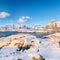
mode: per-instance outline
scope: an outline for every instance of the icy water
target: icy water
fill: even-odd
[[[22,33],[26,34],[30,34],[36,36],[38,38],[44,38],[42,37],[48,35],[49,34],[44,34],[32,33],[20,32],[12,32],[6,31],[8,32],[0,32],[0,38],[3,37],[5,37],[18,34]]]

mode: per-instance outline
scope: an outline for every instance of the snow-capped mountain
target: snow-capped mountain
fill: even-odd
[[[49,32],[55,32],[60,31],[60,21],[53,21],[55,20],[52,21],[45,26],[44,29],[45,30]]]
[[[24,30],[35,30],[40,29],[40,25],[27,26],[28,25],[20,24],[15,24],[17,25],[13,24],[9,24],[11,25],[6,25],[2,27],[0,27],[0,31],[20,31],[21,29]]]
[[[53,21],[55,20],[51,21],[48,25],[51,27],[49,28],[55,27],[60,28],[60,21]]]
[[[5,26],[0,28],[0,31],[11,31],[24,32],[36,32],[41,33],[54,32],[60,31],[60,22],[58,21],[51,21],[51,22],[47,24],[44,28],[40,27],[40,25],[26,26],[28,25],[20,24],[15,25],[13,24],[9,25],[5,25]]]

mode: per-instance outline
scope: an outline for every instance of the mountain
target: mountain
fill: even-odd
[[[28,25],[20,24],[15,24],[17,25],[13,24],[9,24],[11,25],[6,25],[2,27],[0,27],[0,31],[15,31],[28,30],[35,30],[40,29],[40,25],[27,26]]]
[[[60,21],[57,21],[53,20],[45,26],[44,29],[48,31],[54,31],[55,32],[60,31]]]

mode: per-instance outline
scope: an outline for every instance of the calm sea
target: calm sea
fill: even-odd
[[[30,34],[36,36],[38,38],[44,38],[42,37],[48,35],[49,34],[44,34],[32,33],[20,32],[12,32],[8,31],[6,32],[0,32],[0,38],[3,37],[5,37],[13,35],[22,33],[26,34]]]

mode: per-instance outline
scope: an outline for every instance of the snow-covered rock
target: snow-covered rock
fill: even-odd
[[[13,35],[5,38],[2,40],[0,40],[0,47],[6,46],[11,47],[15,47],[20,46],[23,45],[21,46],[31,45],[37,47],[39,46],[39,40],[34,36],[28,34],[24,35],[26,34],[16,34],[18,35]]]
[[[46,41],[45,39],[41,44],[41,48],[42,47],[40,51],[40,54],[44,56],[46,60],[60,60],[60,42],[59,44],[60,40],[60,33],[53,33],[55,34],[51,34],[45,37],[48,37]]]
[[[3,38],[5,39],[0,40],[0,60],[9,60],[7,59],[12,60],[18,60],[18,59],[26,60],[30,59],[28,60],[32,60],[32,59],[34,56],[37,60],[39,57],[37,59],[37,56],[39,56],[36,52],[38,47],[40,46],[40,42],[39,44],[40,41],[34,36],[27,34],[16,34],[18,35],[14,35]],[[43,59],[41,56],[40,57]],[[27,56],[28,56],[28,57],[27,58]],[[25,59],[25,58],[26,58],[27,59]],[[41,60],[41,59],[40,58],[40,60]]]
[[[2,39],[1,37],[0,39],[0,48],[1,46],[0,53],[0,60],[9,60],[7,59],[12,60],[19,60],[17,59],[26,60],[44,60],[45,57],[45,60],[60,60],[60,33],[55,33],[53,34],[52,34],[45,36],[49,38],[43,40],[43,41],[39,42],[41,41],[36,37],[29,34],[19,34],[6,37]],[[42,40],[41,38],[40,39]]]

